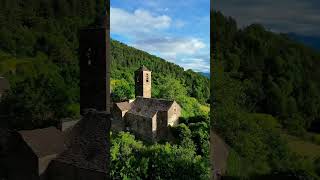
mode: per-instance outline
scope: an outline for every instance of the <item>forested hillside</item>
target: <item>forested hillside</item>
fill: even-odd
[[[319,143],[319,134],[320,106],[320,53],[292,40],[283,34],[278,34],[265,30],[263,26],[256,24],[251,25],[242,29],[238,28],[235,20],[224,16],[219,12],[212,12],[211,16],[213,25],[212,34],[211,42],[214,43],[212,53],[214,67],[213,84],[213,100],[215,105],[213,109],[213,122],[214,128],[232,148],[228,174],[232,176],[244,176],[248,177],[266,175],[270,178],[282,174],[291,175],[296,178],[303,175],[308,179],[320,177],[319,166],[320,153],[316,153],[311,157],[301,157],[307,154],[296,153],[295,149],[304,149],[303,145],[293,147],[289,144],[298,144],[291,142],[293,138],[287,138],[287,133],[296,136],[306,142]]]
[[[103,11],[104,0],[84,0],[80,1],[76,0],[26,0],[22,1],[18,0],[2,0],[0,3],[0,75],[8,78],[12,87],[7,97],[4,98],[1,104],[1,122],[13,128],[24,129],[47,126],[64,117],[77,115],[79,110],[79,86],[78,47],[78,29],[90,26],[94,26],[98,22]]]
[[[209,85],[208,87],[209,80],[197,73],[191,70],[184,71],[183,68],[173,63],[171,63],[165,60],[129,46],[117,41],[111,41],[111,55],[112,69],[111,78],[116,79],[122,78],[130,82],[133,86],[133,79],[134,71],[143,65],[152,71],[152,78],[154,87],[153,92],[153,96],[156,97],[160,96],[157,86],[161,83],[160,80],[163,77],[170,77],[180,81],[186,88],[188,96],[193,97],[200,101],[202,103],[208,102],[209,98]]]

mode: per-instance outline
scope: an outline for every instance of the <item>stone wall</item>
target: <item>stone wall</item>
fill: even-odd
[[[136,71],[135,74],[135,93],[136,97],[139,96],[147,98],[151,98],[151,71]]]
[[[149,71],[143,71],[143,78],[144,76],[143,83],[143,97],[147,98],[151,98],[151,72]]]
[[[129,131],[133,132],[136,135],[147,140],[152,140],[153,135],[152,130],[152,118],[135,115],[136,114],[127,113],[125,117],[126,127],[129,127]]]
[[[178,123],[179,118],[181,115],[181,107],[175,102],[174,102],[170,109],[168,111],[168,125],[174,126],[178,125],[179,121]]]
[[[168,116],[168,112],[158,112],[157,115],[157,139],[159,140],[167,137],[168,128],[167,124]]]

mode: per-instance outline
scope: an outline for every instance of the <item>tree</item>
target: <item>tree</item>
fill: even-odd
[[[133,87],[130,86],[128,82],[122,79],[120,80],[112,80],[112,90],[113,100],[117,102],[126,100],[130,99],[134,97],[134,91]]]

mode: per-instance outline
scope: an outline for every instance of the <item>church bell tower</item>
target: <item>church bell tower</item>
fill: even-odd
[[[84,29],[80,30],[79,54],[80,56],[80,106],[81,114],[86,109],[91,108],[95,109],[99,111],[104,111],[110,114],[110,106],[111,108],[110,99],[110,26],[109,9],[110,5],[108,0],[105,9],[104,14],[99,21],[99,23],[97,26]]]
[[[149,70],[144,66],[141,66],[135,73],[135,95],[136,97],[139,96],[146,98],[151,98],[151,71]]]

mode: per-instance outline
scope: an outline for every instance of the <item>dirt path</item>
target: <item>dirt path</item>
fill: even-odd
[[[218,136],[213,130],[211,130],[210,135],[210,157],[212,166],[211,168],[212,174],[213,175],[220,172],[220,173],[224,174],[226,170],[227,166],[227,161],[229,152],[229,148],[227,144],[225,143],[223,139]],[[210,178],[214,180],[213,176]]]

